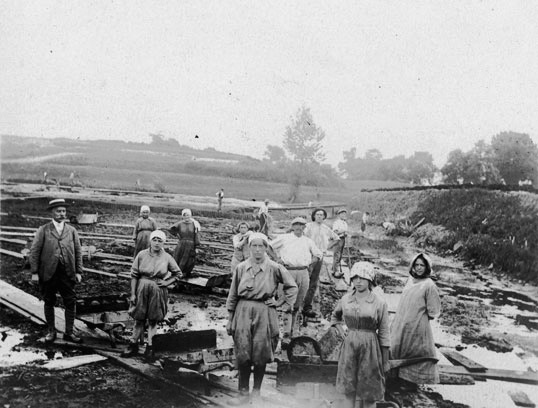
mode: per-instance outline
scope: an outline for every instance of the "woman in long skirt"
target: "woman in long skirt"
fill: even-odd
[[[150,234],[150,248],[140,252],[134,260],[131,270],[131,282],[130,315],[136,321],[131,342],[127,349],[121,356],[128,357],[138,354],[138,342],[143,334],[146,321],[148,322],[148,335],[145,356],[151,362],[154,358],[152,339],[156,332],[158,323],[164,320],[167,312],[168,291],[166,285],[171,282],[164,281],[170,271],[172,278],[180,279],[181,272],[176,262],[163,248],[167,237],[163,231],[157,230]]]
[[[435,362],[436,352],[430,321],[439,315],[441,310],[441,303],[438,289],[430,277],[432,270],[432,264],[430,259],[426,254],[418,253],[411,262],[410,275],[402,293],[391,327],[391,359],[407,359],[423,357],[429,357],[433,360],[399,368],[397,377],[415,384],[430,384],[439,382],[439,373]]]
[[[274,354],[279,338],[279,327],[275,296],[279,282],[283,284],[287,313],[291,312],[297,296],[297,285],[288,271],[282,266],[266,257],[266,252],[269,244],[266,236],[260,233],[254,233],[249,236],[250,257],[245,261],[240,263],[233,271],[232,281],[226,305],[229,315],[226,328],[229,335],[233,336],[236,361],[237,368],[239,372],[239,397],[229,400],[227,405],[242,405],[249,402],[249,385],[251,369],[253,365],[254,379],[252,394],[253,404],[259,402],[261,386],[267,364],[273,361]]]
[[[149,217],[150,213],[150,209],[148,205],[143,205],[140,210],[140,216],[137,220],[135,224],[133,235],[133,239],[135,242],[135,248],[134,257],[136,257],[139,252],[150,247],[150,236],[151,232],[158,229],[157,223],[154,218]]]
[[[196,248],[200,243],[197,225],[196,224],[192,217],[192,213],[190,209],[184,209],[182,212],[183,219],[170,228],[170,232],[179,238],[178,244],[174,251],[173,256],[180,268],[185,278],[189,277],[195,265],[196,257]]]
[[[345,408],[354,408],[356,400],[360,400],[360,408],[374,408],[377,401],[383,401],[385,389],[385,374],[389,368],[388,362],[390,343],[387,303],[371,292],[375,279],[374,266],[368,262],[358,262],[351,268],[350,275],[354,289],[342,297],[332,315],[331,323],[336,326],[340,333],[344,333],[342,326],[344,322],[348,330],[340,350],[336,386],[337,390],[345,395]]]

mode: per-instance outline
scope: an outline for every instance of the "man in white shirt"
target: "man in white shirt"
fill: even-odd
[[[311,217],[312,221],[307,224],[303,234],[312,239],[317,247],[322,251],[323,255],[327,254],[329,248],[335,241],[339,240],[339,236],[331,230],[328,226],[324,224],[324,220],[327,218],[327,214],[325,210],[321,208],[317,208],[312,212]],[[319,282],[320,275],[322,267],[327,268],[324,264],[322,256],[311,269],[309,287],[304,302],[303,311],[303,315],[313,318],[317,317],[316,313],[312,308],[312,304]]]
[[[322,251],[316,247],[314,242],[303,234],[306,223],[304,218],[298,217],[292,220],[292,228],[293,232],[281,235],[271,242],[270,245],[275,252],[279,262],[283,264],[293,277],[298,287],[298,292],[296,301],[291,316],[284,324],[284,332],[283,347],[287,344],[292,335],[296,320],[297,313],[301,308],[307,291],[309,286],[309,275],[308,270],[310,265],[322,258]]]
[[[348,225],[346,221],[347,215],[347,211],[344,207],[337,212],[338,218],[334,221],[332,229],[338,235],[340,239],[334,244],[333,249],[333,262],[332,273],[335,278],[342,278],[343,275],[340,269],[340,264],[343,251],[345,245],[345,241],[348,233]]]

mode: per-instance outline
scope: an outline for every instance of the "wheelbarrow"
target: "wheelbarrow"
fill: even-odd
[[[320,344],[314,339],[308,336],[300,336],[292,339],[289,344],[287,350],[287,355],[288,359],[291,364],[299,364],[316,365],[314,364],[334,366],[333,375],[324,379],[334,384],[337,369],[336,367],[338,363],[335,361],[324,361]],[[400,359],[389,360],[389,364],[391,372],[399,368],[427,361],[437,362],[437,358],[421,357],[422,358]],[[399,408],[398,404],[391,401],[378,401],[376,404],[377,408],[385,408],[394,407]]]

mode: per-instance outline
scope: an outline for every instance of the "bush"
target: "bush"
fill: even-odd
[[[456,235],[442,226],[429,223],[423,225],[416,229],[414,233],[415,241],[419,246],[426,247],[434,247],[445,251],[447,250],[451,250],[456,242]]]

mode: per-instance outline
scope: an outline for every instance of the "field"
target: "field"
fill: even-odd
[[[248,157],[219,152],[210,149],[196,150],[182,146],[173,149],[139,143],[127,143],[116,141],[91,141],[40,140],[2,136],[1,167],[3,180],[23,182],[42,182],[45,171],[50,181],[55,180],[64,185],[70,185],[70,173],[75,172],[74,183],[90,187],[95,187],[177,193],[190,195],[213,196],[220,188],[224,188],[226,196],[247,200],[268,198],[272,201],[287,202],[291,194],[290,185],[285,182],[271,182],[270,171],[263,162]],[[338,202],[347,203],[363,189],[401,187],[405,184],[390,182],[341,180],[326,186],[302,186],[296,201],[305,202]],[[233,177],[234,173],[246,174],[252,168],[252,178]]]

